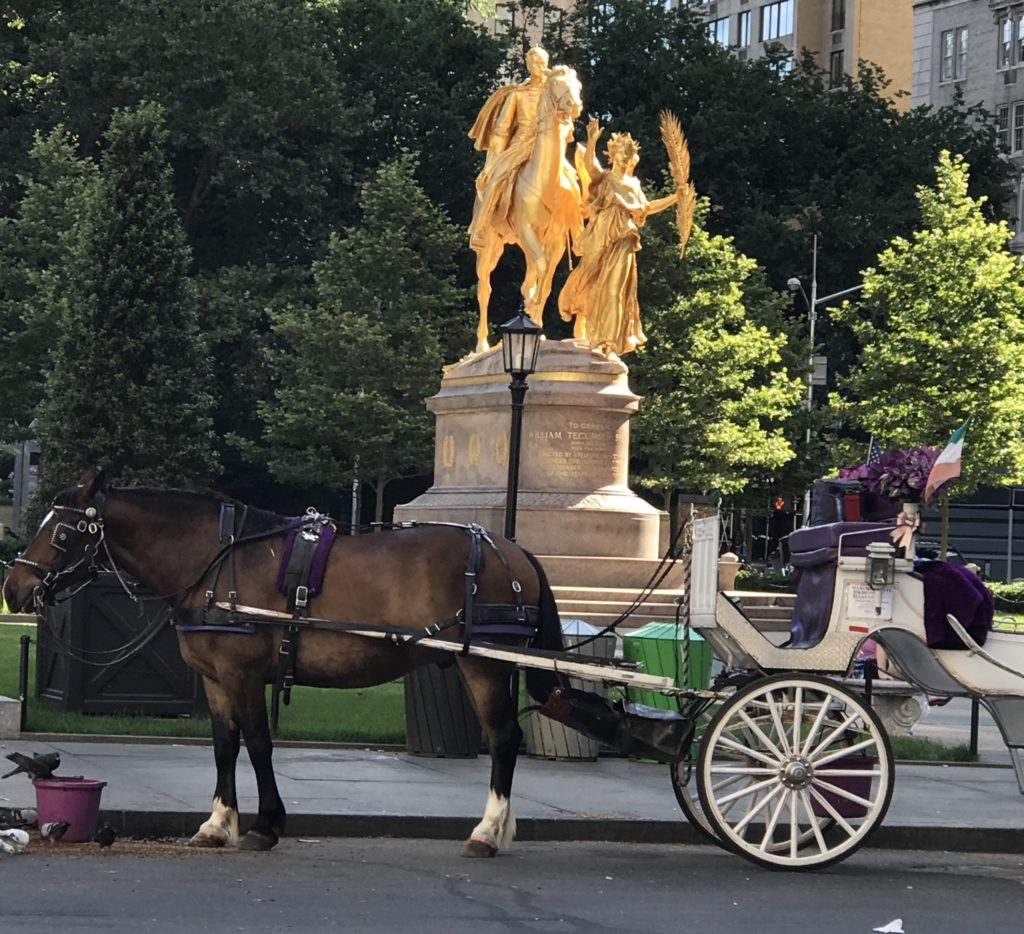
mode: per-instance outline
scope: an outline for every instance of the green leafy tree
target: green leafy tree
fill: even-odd
[[[923,226],[909,238],[897,238],[878,258],[877,266],[865,270],[862,301],[846,304],[835,315],[852,330],[862,348],[859,362],[843,385],[845,397],[833,396],[833,404],[851,425],[875,436],[883,446],[940,445],[970,415],[972,419],[965,446],[964,475],[955,488],[962,494],[982,483],[999,485],[1024,482],[1024,261],[1006,250],[1012,235],[1005,223],[986,220],[982,202],[968,195],[968,165],[962,157],[943,152],[938,160],[936,187],[922,187],[918,192]]]
[[[506,49],[500,41],[473,28],[465,17],[465,4],[451,0],[342,0],[334,5],[333,32],[330,40],[340,82],[352,112],[343,146],[360,182],[380,164],[392,161],[408,150],[423,154],[417,178],[430,199],[454,217],[468,221],[475,193],[473,179],[483,161],[466,136],[481,106],[495,85],[505,61]]]
[[[264,427],[260,446],[236,439],[252,456],[264,458],[279,479],[342,491],[356,476],[373,484],[376,492],[375,520],[383,519],[385,485],[403,475],[430,472],[433,447],[433,421],[422,401],[436,391],[441,369],[452,347],[467,347],[471,326],[466,293],[454,285],[454,257],[464,235],[426,196],[414,178],[416,159],[407,155],[380,168],[362,191],[363,222],[332,239],[327,256],[314,267],[318,298],[316,304],[294,306],[274,314],[275,345],[268,354],[278,385],[272,399],[258,406]]]
[[[307,260],[321,251],[332,220],[331,179],[352,175],[341,144],[351,126],[337,78],[328,23],[333,20],[332,4],[271,0],[74,0],[38,0],[24,16],[28,68],[55,78],[48,119],[63,122],[80,138],[83,155],[96,156],[112,112],[151,99],[164,107],[177,204],[199,268],[255,262]]]
[[[159,105],[144,102],[137,108],[116,113],[108,131],[98,184],[91,189],[72,250],[65,290],[61,297],[57,347],[38,412],[43,474],[39,493],[43,496],[80,475],[84,467],[101,462],[121,482],[183,485],[208,484],[218,471],[211,436],[210,361],[208,351],[200,339],[191,285],[186,277],[191,259],[172,199],[170,170],[164,154],[166,134]]]
[[[643,307],[644,326],[650,340],[629,360],[631,385],[646,401],[632,423],[632,445],[638,483],[661,494],[667,506],[669,494],[677,487],[733,493],[743,490],[753,478],[769,476],[795,456],[785,433],[785,424],[801,397],[802,383],[783,364],[788,342],[784,331],[770,329],[747,310],[752,296],[756,296],[759,317],[779,320],[784,297],[765,292],[754,261],[739,253],[730,239],[708,233],[703,226],[708,210],[704,201],[687,248],[685,262],[679,263],[677,245],[649,229],[642,258],[673,250],[675,270],[663,301]],[[646,295],[657,294],[657,286],[648,285]]]
[[[97,177],[95,164],[75,157],[75,140],[59,127],[44,138],[38,138],[30,153],[31,174],[22,180],[24,194],[14,216],[0,219],[0,357],[4,362],[0,372],[0,412],[4,413],[0,439],[12,440],[27,437],[41,394],[49,354],[53,351],[58,322],[57,307],[66,288],[72,241],[88,195]]]

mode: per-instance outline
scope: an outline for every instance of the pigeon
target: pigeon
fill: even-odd
[[[0,853],[15,853],[20,852],[26,848],[29,841],[29,837],[28,833],[20,829],[9,829],[0,831]]]
[[[93,841],[98,844],[102,848],[110,847],[114,842],[116,838],[116,833],[109,823],[104,823],[102,827],[97,830],[93,837]]]
[[[43,823],[39,828],[40,834],[42,838],[55,842],[61,839],[71,825],[66,821],[53,821]]]
[[[35,826],[37,819],[37,813],[35,809],[29,808],[16,808],[0,807],[0,830],[15,827],[26,827]]]
[[[23,771],[33,779],[50,779],[60,764],[60,755],[56,753],[47,753],[30,757],[14,751],[5,757],[16,764],[16,768],[0,777],[4,779]]]

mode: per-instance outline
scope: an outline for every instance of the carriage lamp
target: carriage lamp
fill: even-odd
[[[865,568],[865,581],[873,589],[879,589],[894,582],[895,574],[895,549],[891,543],[878,542],[867,544],[867,558]]]
[[[536,368],[542,329],[525,314],[522,308],[517,316],[503,323],[498,329],[502,342],[502,352],[504,369],[512,378],[509,386],[512,406],[508,458],[508,474],[504,536],[511,540],[515,540],[521,434],[524,397],[527,389],[526,379]]]

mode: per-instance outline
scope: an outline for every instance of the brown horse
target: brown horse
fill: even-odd
[[[174,606],[175,620],[199,623],[178,629],[182,657],[202,675],[211,713],[217,779],[211,814],[191,839],[192,845],[216,847],[235,843],[246,849],[270,849],[284,830],[285,815],[272,768],[272,746],[265,700],[265,685],[275,680],[285,626],[256,625],[249,634],[199,622],[204,605],[229,600],[233,590],[239,603],[279,611],[287,610],[287,600],[276,585],[287,532],[297,521],[243,506],[216,494],[139,488],[106,489],[99,467],[57,497],[37,533],[3,585],[6,602],[15,612],[87,578],[105,564],[130,576]],[[562,647],[556,605],[542,568],[532,556],[508,540],[467,534],[470,527],[428,524],[365,536],[338,536],[326,564],[322,592],[310,600],[309,616],[421,632],[430,625],[459,618],[467,599],[466,575],[475,540],[479,561],[471,602],[494,610],[538,607],[539,631],[534,643],[543,649]],[[490,788],[483,816],[466,841],[465,855],[490,856],[513,838],[514,824],[509,801],[517,753],[522,738],[511,688],[512,664],[468,654],[456,654],[341,632],[306,629],[297,637],[295,682],[313,686],[362,687],[387,682],[428,661],[456,664],[483,728],[492,758]],[[256,821],[239,839],[235,770],[242,734],[258,783],[259,805]],[[547,672],[529,671],[526,688],[542,702],[555,682]],[[488,641],[524,645],[524,636],[486,636]],[[234,506],[225,532],[224,505]]]

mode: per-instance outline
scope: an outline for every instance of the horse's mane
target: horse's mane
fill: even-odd
[[[245,534],[257,533],[277,528],[288,523],[290,518],[274,512],[249,505],[219,492],[203,489],[181,489],[175,488],[138,486],[140,487],[110,487],[108,492],[129,497],[135,496],[168,501],[174,500],[176,506],[180,509],[184,503],[195,503],[199,509],[214,505],[235,504],[239,517],[245,508]],[[59,495],[56,501],[70,500],[76,489],[72,488]]]

